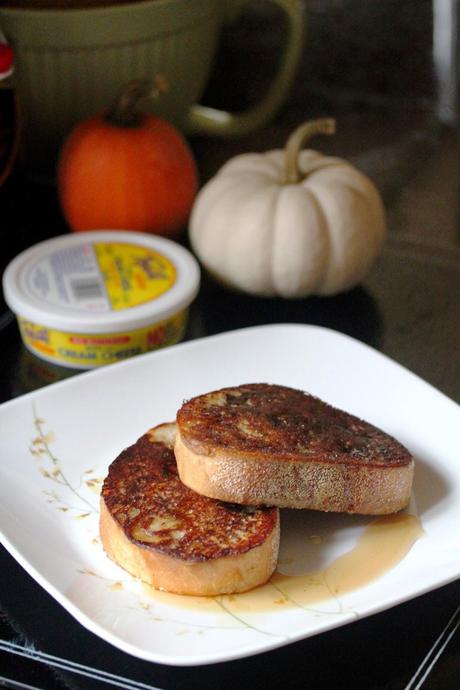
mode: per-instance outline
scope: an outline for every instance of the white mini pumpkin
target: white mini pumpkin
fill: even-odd
[[[228,161],[198,193],[191,215],[189,232],[192,248],[205,268],[220,281],[231,287],[251,294],[263,296],[302,297],[309,295],[330,295],[349,289],[361,281],[369,270],[380,250],[385,232],[385,217],[383,204],[375,186],[366,176],[346,161],[311,150],[300,150],[308,138],[315,134],[332,134],[335,130],[335,120],[322,119],[301,125],[289,138],[285,149],[239,155]]]

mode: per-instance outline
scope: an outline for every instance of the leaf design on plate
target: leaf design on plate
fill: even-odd
[[[54,432],[46,429],[46,421],[37,414],[33,405],[33,414],[34,426],[36,434],[32,440],[28,450],[37,462],[37,468],[40,474],[46,479],[70,493],[77,501],[75,505],[64,499],[60,491],[55,489],[43,491],[48,502],[55,505],[60,512],[70,512],[73,518],[81,520],[98,513],[97,508],[82,494],[81,489],[85,487],[99,494],[102,478],[94,476],[94,469],[84,470],[77,485],[74,485],[68,478],[59,459],[52,450],[52,444],[57,440]]]

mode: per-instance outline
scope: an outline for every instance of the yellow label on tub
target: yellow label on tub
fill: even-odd
[[[158,297],[171,288],[176,279],[175,267],[169,259],[162,254],[151,249],[139,245],[119,243],[104,243],[94,243],[94,249],[109,301],[113,310],[121,310],[147,302]]]
[[[103,334],[81,334],[64,332],[48,328],[21,318],[18,319],[23,340],[27,348],[41,357],[57,363],[78,368],[92,368],[120,361],[142,353],[176,343],[182,338],[185,329],[186,319],[186,309],[162,321],[149,326],[131,331]]]

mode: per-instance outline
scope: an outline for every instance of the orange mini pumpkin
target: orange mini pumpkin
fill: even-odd
[[[123,89],[111,109],[82,122],[73,129],[62,148],[57,171],[59,197],[64,216],[73,232],[100,229],[123,229],[172,236],[177,234],[185,227],[198,187],[198,177],[196,163],[188,145],[183,137],[172,124],[158,117],[138,111],[139,98],[158,94],[158,89],[143,82],[132,82]]]

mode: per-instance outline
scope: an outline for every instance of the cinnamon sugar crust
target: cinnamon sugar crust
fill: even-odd
[[[189,561],[205,561],[243,553],[263,543],[275,528],[277,520],[276,510],[267,508],[249,509],[239,505],[212,500],[191,490],[180,481],[174,454],[169,446],[152,438],[153,431],[145,434],[132,446],[122,452],[110,467],[108,475],[104,482],[101,495],[108,510],[121,526],[129,539],[137,545]]]
[[[180,481],[172,447],[176,434],[176,424],[164,424],[146,433],[133,445],[122,452],[111,465],[102,488],[100,504],[100,535],[103,546],[108,556],[126,570],[150,585],[174,593],[204,596],[246,591],[267,581],[276,567],[279,544],[279,513],[276,508],[246,507],[217,501],[195,493]]]
[[[175,453],[181,480],[188,486],[207,496],[248,505],[259,505],[378,515],[396,512],[405,507],[410,499],[414,468],[414,463],[410,453],[401,443],[373,425],[301,391],[271,384],[249,384],[236,387],[221,389],[195,398],[185,403],[177,413],[178,432],[175,445]]]
[[[388,466],[404,466],[410,464],[411,456],[407,449],[395,439],[371,424],[326,403],[318,398],[298,390],[282,386],[259,383],[223,389],[197,397],[183,404],[176,417],[182,441],[196,453],[212,455],[220,451],[249,458],[263,453],[268,456],[276,456],[277,460],[306,461],[336,464],[345,461],[347,465]]]

